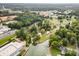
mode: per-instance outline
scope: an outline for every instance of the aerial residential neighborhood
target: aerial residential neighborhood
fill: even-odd
[[[69,4],[25,4],[9,3],[11,4],[7,3],[0,3],[0,56],[79,56],[79,4],[71,4],[73,5]],[[73,6],[71,7],[65,7],[67,6]]]

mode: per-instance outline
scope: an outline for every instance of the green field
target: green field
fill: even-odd
[[[54,48],[50,48],[51,54],[53,56],[58,56],[56,55],[61,54],[61,51],[58,49]]]
[[[39,41],[41,43],[47,40],[48,38],[49,40],[49,35],[45,34],[43,34]]]
[[[3,45],[4,44],[10,40],[11,40],[11,38],[15,37],[15,34],[8,36],[2,39],[0,39],[0,45]]]

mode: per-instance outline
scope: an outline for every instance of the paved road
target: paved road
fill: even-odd
[[[49,40],[46,40],[46,41],[40,44],[36,45],[37,46],[30,45],[29,49],[26,54],[26,56],[44,56],[48,55],[49,44]]]
[[[9,31],[0,35],[0,40],[5,37],[10,35],[14,34],[16,30],[13,30]]]

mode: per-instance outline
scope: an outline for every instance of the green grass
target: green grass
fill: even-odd
[[[41,43],[48,39],[50,37],[46,34],[43,34],[39,41]]]
[[[0,45],[3,45],[4,44],[10,40],[12,39],[10,38],[12,38],[16,35],[14,34],[9,36],[8,36],[4,38],[0,39]]]
[[[59,54],[61,54],[61,51],[59,49],[55,48],[50,48],[51,55],[56,56]]]

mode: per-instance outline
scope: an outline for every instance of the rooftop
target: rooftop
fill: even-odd
[[[20,42],[12,42],[10,43],[5,46],[1,48],[0,49],[0,56],[11,56],[15,55],[19,52],[20,48],[21,50],[24,45],[23,42],[19,43]]]

